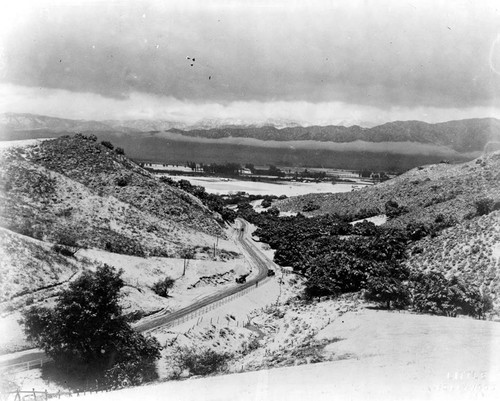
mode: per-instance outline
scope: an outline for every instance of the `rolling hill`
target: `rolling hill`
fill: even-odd
[[[76,136],[47,140],[21,141],[17,143],[4,143],[0,150],[0,328],[1,332],[0,354],[28,347],[18,324],[19,312],[30,305],[50,304],[58,293],[85,270],[92,270],[104,263],[123,270],[125,285],[121,302],[126,313],[133,321],[162,309],[175,310],[190,304],[192,300],[234,284],[234,276],[245,273],[246,268],[240,259],[239,248],[228,235],[229,231],[219,215],[206,208],[199,200],[188,193],[159,181],[118,151],[110,149],[110,145],[97,142],[94,137]],[[176,281],[168,298],[157,295],[152,288],[154,283],[170,276]],[[10,328],[8,332],[3,332],[4,325]],[[213,246],[218,243],[216,254]],[[199,285],[202,276],[205,281]]]
[[[463,220],[465,216],[475,212],[475,202],[484,198],[500,199],[500,152],[490,153],[486,154],[476,160],[465,163],[453,165],[442,163],[417,167],[391,180],[350,193],[326,194],[310,194],[298,197],[294,197],[278,202],[274,205],[284,212],[303,212],[307,205],[311,204],[317,206],[316,210],[304,214],[313,215],[331,213],[368,216],[386,213],[386,203],[390,201],[396,202],[399,207],[405,209],[400,214],[389,220],[388,225],[402,227],[411,222],[422,222],[433,223],[439,215],[459,221]]]
[[[3,189],[1,196],[1,223],[5,228],[40,239],[56,242],[67,236],[78,238],[79,246],[105,249],[125,254],[140,255],[174,256],[190,245],[210,246],[214,241],[212,236],[225,236],[216,218],[198,199],[183,191],[161,183],[129,159],[94,141],[76,136],[44,141],[32,146],[4,149],[1,155],[0,185]]]

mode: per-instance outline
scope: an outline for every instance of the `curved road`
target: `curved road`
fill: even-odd
[[[245,220],[237,218],[239,225],[238,239],[251,264],[257,267],[259,272],[257,276],[243,284],[238,285],[223,292],[212,295],[201,299],[195,303],[171,313],[157,316],[143,323],[136,325],[135,329],[142,332],[151,330],[158,327],[165,325],[190,314],[213,303],[217,302],[229,296],[233,295],[250,287],[267,277],[268,266],[271,262],[261,253],[257,249],[253,244],[250,236],[248,232],[248,224]]]
[[[269,259],[258,250],[252,242],[250,234],[248,231],[248,222],[239,218],[237,220],[239,224],[238,233],[238,240],[244,251],[250,263],[258,269],[258,275],[254,278],[243,284],[238,285],[223,292],[212,295],[201,299],[195,303],[171,313],[163,312],[165,313],[153,317],[146,321],[135,326],[134,329],[143,332],[151,330],[158,327],[166,325],[197,311],[211,304],[219,301],[255,285],[267,277],[268,265],[273,264]],[[18,357],[4,362],[0,362],[0,368],[20,363],[32,362],[42,359],[44,362],[49,360],[42,351],[25,352]]]

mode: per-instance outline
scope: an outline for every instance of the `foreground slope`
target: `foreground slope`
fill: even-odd
[[[323,351],[344,357],[337,361],[280,368],[177,382],[171,382],[86,396],[84,400],[138,399],[161,400],[168,394],[176,399],[189,400],[300,400],[322,400],[341,399],[364,400],[422,400],[426,399],[467,400],[481,399],[494,400],[500,395],[500,327],[497,323],[464,319],[394,313],[365,309],[355,312],[349,312],[336,319],[316,336],[322,340],[338,338]]]

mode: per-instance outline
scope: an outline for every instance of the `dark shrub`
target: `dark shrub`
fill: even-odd
[[[111,142],[107,141],[101,141],[101,144],[105,147],[111,150],[115,149],[114,148],[114,146]]]
[[[126,154],[125,153],[123,148],[119,147],[118,147],[115,149],[115,153],[122,155]]]
[[[272,202],[270,199],[264,199],[261,204],[262,207],[265,208],[269,208],[271,206]]]
[[[170,289],[172,289],[175,283],[175,280],[170,277],[167,276],[166,278],[157,282],[152,286],[152,290],[158,295],[162,297],[168,297],[168,293]]]
[[[448,280],[442,273],[434,272],[413,274],[410,279],[410,283],[413,301],[413,308],[418,311],[432,314],[452,316],[461,315],[468,315],[474,317],[482,317],[491,305],[487,298],[482,296],[478,288],[472,285],[466,283],[460,278],[454,275]]]
[[[314,202],[309,201],[307,204],[302,207],[302,211],[305,212],[311,212],[320,209],[320,206],[316,204],[312,203]]]
[[[74,257],[76,251],[74,251],[64,246],[63,246],[56,244],[51,248],[54,250],[54,251],[64,256],[69,257]]]
[[[123,187],[127,186],[130,182],[131,181],[131,177],[129,176],[121,176],[117,178],[116,181],[115,180],[117,186]]]
[[[105,246],[105,250],[109,252],[117,253],[122,254],[142,257],[146,256],[146,255],[140,243],[136,242],[135,240],[124,237],[122,237],[112,242],[106,242]]]
[[[397,202],[393,200],[390,200],[385,203],[385,214],[386,214],[388,218],[394,218],[399,216],[408,212],[408,208],[405,206],[399,206]]]
[[[182,370],[188,369],[191,375],[207,375],[220,372],[226,368],[228,360],[231,358],[230,354],[224,353],[219,353],[211,349],[199,350],[199,349],[183,347],[185,348],[180,348],[175,358],[177,366]]]
[[[488,198],[484,198],[480,199],[475,202],[476,212],[476,216],[480,216],[489,214],[490,213],[494,210],[494,202],[492,199]]]

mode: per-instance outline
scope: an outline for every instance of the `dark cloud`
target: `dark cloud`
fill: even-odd
[[[317,102],[338,101],[382,107],[400,106],[465,107],[498,105],[499,74],[494,71],[499,49],[492,49],[500,28],[499,10],[493,3],[453,2],[418,2],[377,2],[342,2],[342,6],[330,6],[325,2],[288,6],[284,3],[275,7],[236,5],[225,3],[200,3],[195,6],[169,6],[159,2],[136,5],[128,3],[112,2],[52,7],[34,7],[4,38],[4,69],[1,80],[20,85],[63,89],[79,92],[91,92],[114,98],[127,98],[131,92],[142,92],[196,102],[267,101],[300,101]]]

